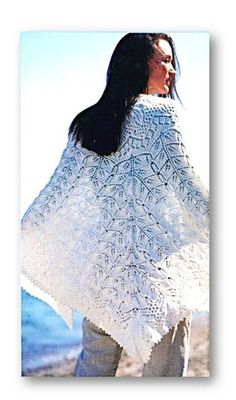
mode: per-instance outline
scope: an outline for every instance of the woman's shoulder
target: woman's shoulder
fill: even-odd
[[[175,119],[175,117],[178,118],[181,112],[180,106],[176,100],[170,98],[160,97],[156,94],[141,94],[138,98],[136,103],[135,104],[135,108],[140,110],[141,111],[146,115],[150,116],[161,115],[166,115],[170,116]]]
[[[142,104],[147,109],[153,109],[151,108],[158,109],[167,109],[171,111],[176,110],[174,109],[178,108],[178,104],[176,100],[169,98],[165,97],[161,97],[157,94],[140,94],[136,103],[136,105]]]

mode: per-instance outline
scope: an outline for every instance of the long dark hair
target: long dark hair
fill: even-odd
[[[101,155],[108,155],[116,151],[120,144],[122,123],[125,117],[132,107],[140,94],[146,92],[149,73],[148,63],[155,51],[154,47],[160,39],[164,39],[170,44],[173,54],[173,66],[176,71],[176,76],[167,95],[161,95],[164,97],[179,98],[175,84],[176,78],[179,74],[179,65],[173,40],[170,36],[164,33],[129,33],[122,38],[118,43],[112,55],[107,72],[106,87],[101,97],[97,103],[81,112],[75,117],[70,126],[69,131],[75,141],[79,143],[84,147]]]

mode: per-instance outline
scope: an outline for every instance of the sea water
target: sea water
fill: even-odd
[[[22,290],[21,305],[22,314],[21,317],[21,348],[22,374],[26,375],[29,371],[55,364],[61,361],[66,357],[69,358],[74,356],[80,352],[82,336],[82,324],[83,316],[77,312],[74,313],[74,320],[73,329],[69,329],[63,319],[48,305],[44,302],[28,294],[26,291]]]

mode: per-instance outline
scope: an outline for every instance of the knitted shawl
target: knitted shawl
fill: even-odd
[[[175,100],[142,94],[138,99],[122,126],[121,145],[117,151],[107,156],[101,156],[75,143],[70,136],[58,166],[47,184],[23,216],[21,237],[22,249],[22,286],[32,294],[48,302],[71,327],[73,309],[77,310],[118,342],[131,357],[138,357],[144,364],[148,361],[153,346],[177,323],[192,312],[208,310],[208,193],[193,170],[183,144],[180,112]]]

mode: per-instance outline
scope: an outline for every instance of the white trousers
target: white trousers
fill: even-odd
[[[78,358],[74,374],[77,377],[114,377],[121,357],[122,349],[112,338],[101,329],[98,328],[85,318],[83,322],[83,341],[82,339],[83,348]],[[162,339],[158,344],[154,345],[149,361],[143,367],[142,377],[181,377],[186,376],[188,362],[191,319],[191,314],[177,325],[172,328]]]

